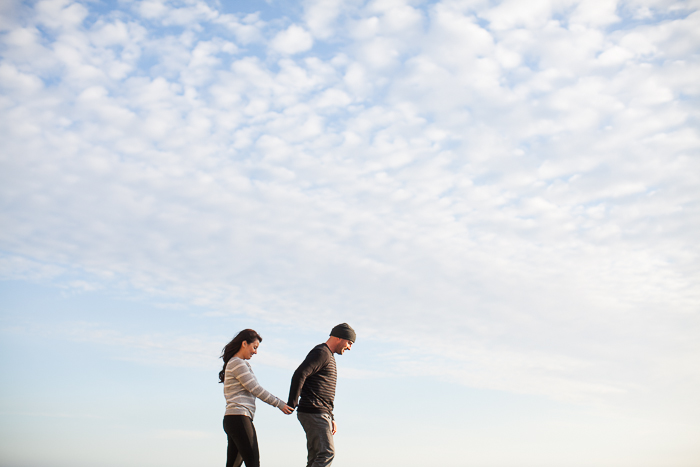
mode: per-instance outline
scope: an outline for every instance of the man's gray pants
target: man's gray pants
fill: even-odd
[[[331,465],[335,454],[332,430],[332,420],[330,414],[320,413],[306,413],[297,411],[297,417],[306,433],[308,455],[307,467],[327,467]]]

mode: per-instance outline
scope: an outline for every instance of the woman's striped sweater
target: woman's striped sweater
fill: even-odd
[[[256,397],[273,406],[280,408],[284,406],[285,402],[274,396],[259,385],[255,376],[248,362],[237,357],[232,357],[228,362],[226,368],[224,382],[224,393],[227,405],[225,415],[245,415],[252,419],[254,418],[255,410],[255,401]]]

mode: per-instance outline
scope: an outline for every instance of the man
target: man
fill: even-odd
[[[297,410],[297,417],[306,433],[308,456],[307,467],[330,467],[335,454],[333,436],[338,430],[333,416],[334,400],[337,376],[334,353],[342,355],[345,350],[349,350],[356,339],[356,333],[347,323],[337,325],[333,328],[327,341],[313,348],[292,376],[288,405],[293,408],[297,407],[297,401],[300,397]]]

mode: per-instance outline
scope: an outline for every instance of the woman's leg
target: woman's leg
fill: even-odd
[[[249,417],[242,415],[228,415],[224,417],[224,428],[228,437],[228,457],[226,467],[240,467],[243,460],[246,467],[260,467],[258,445],[256,432],[252,421]]]
[[[226,467],[240,467],[242,463],[242,458],[240,455],[233,436],[235,429],[235,424],[231,416],[225,416],[223,422],[223,428],[227,435],[228,442]]]

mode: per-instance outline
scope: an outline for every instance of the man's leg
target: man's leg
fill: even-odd
[[[334,445],[332,431],[332,421],[330,415],[326,414],[318,414],[297,412],[297,416],[306,433],[307,441],[308,458],[307,467],[327,467],[331,465],[334,457]]]

